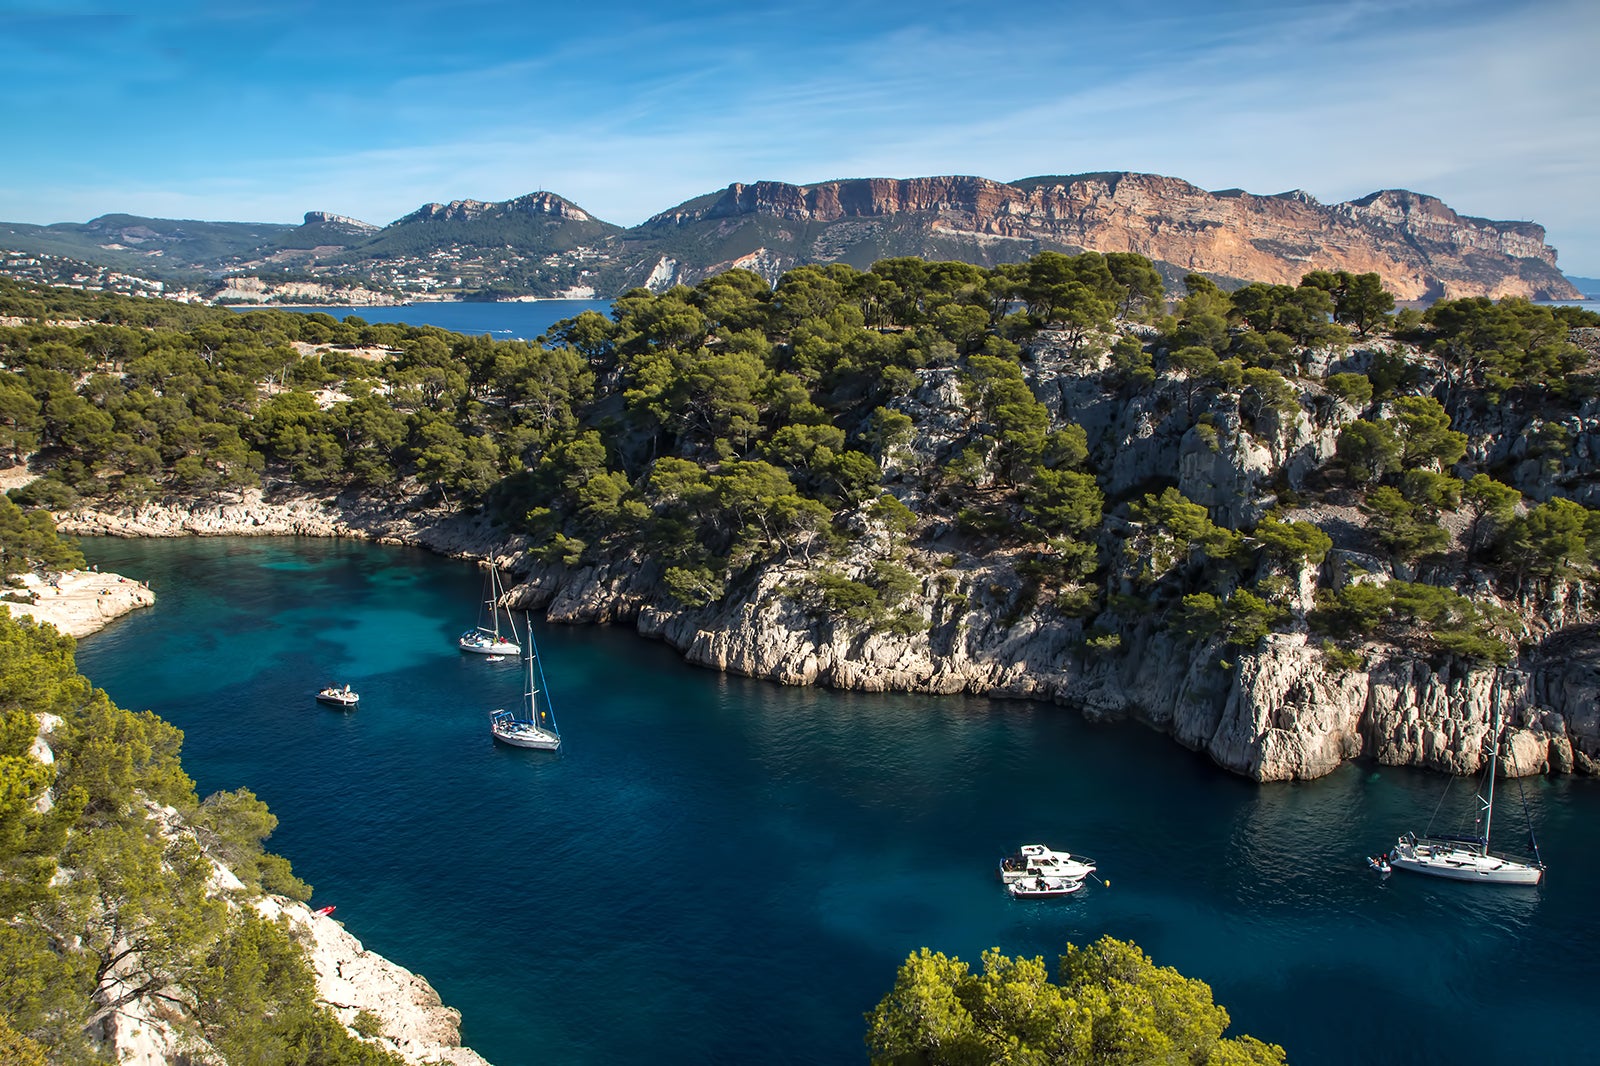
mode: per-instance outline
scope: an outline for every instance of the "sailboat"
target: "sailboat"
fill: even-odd
[[[528,649],[526,657],[526,684],[522,718],[510,710],[500,709],[491,713],[491,731],[495,740],[517,747],[551,751],[559,751],[561,739],[547,701],[540,703],[539,694],[546,689],[542,668],[536,652],[530,621],[525,621]]]
[[[1477,796],[1479,805],[1472,835],[1439,835],[1407,833],[1399,838],[1393,850],[1385,856],[1389,868],[1456,880],[1505,885],[1537,885],[1542,878],[1545,868],[1529,829],[1535,862],[1530,863],[1491,852],[1490,845],[1494,800],[1495,779],[1501,750],[1501,727],[1497,709],[1492,726],[1492,749]]]
[[[466,631],[459,638],[458,643],[462,651],[494,656],[519,655],[522,650],[515,640],[514,625],[511,638],[502,637],[500,630],[500,602],[505,594],[498,575],[498,568],[491,563],[485,581],[485,599],[480,611],[479,625]],[[509,625],[510,619],[508,611],[507,620]]]

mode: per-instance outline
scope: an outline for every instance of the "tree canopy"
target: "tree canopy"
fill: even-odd
[[[1193,1066],[1270,1066],[1287,1061],[1283,1048],[1246,1036],[1224,1037],[1230,1021],[1227,1011],[1213,1002],[1210,986],[1167,967],[1157,967],[1136,945],[1105,937],[1086,947],[1068,945],[1053,982],[1043,958],[1011,958],[994,949],[984,952],[979,973],[957,958],[924,948],[901,965],[893,990],[869,1014],[866,1040],[874,1066],[981,1066],[996,1063],[1108,1066],[1165,1063]]]

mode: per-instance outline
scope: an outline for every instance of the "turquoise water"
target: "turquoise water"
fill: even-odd
[[[864,1015],[890,988],[904,956],[925,945],[975,963],[985,947],[1054,960],[1065,944],[1113,934],[1212,986],[1240,1030],[1285,1045],[1292,1063],[1598,1062],[1591,1032],[1600,941],[1593,902],[1600,869],[1592,843],[1600,783],[1566,778],[1527,782],[1528,803],[1552,875],[1539,889],[1491,889],[1369,873],[1363,859],[1428,818],[1447,783],[1434,775],[1353,765],[1317,782],[1255,787],[1138,725],[1089,725],[1068,709],[1028,703],[787,689],[684,666],[673,651],[621,629],[534,626],[565,748],[559,756],[496,747],[488,736],[488,712],[521,698],[520,666],[459,654],[453,637],[476,620],[482,580],[472,565],[406,549],[304,538],[82,542],[91,562],[153,584],[158,604],[79,642],[79,668],[123,707],[154,710],[185,730],[184,762],[203,792],[249,786],[282,820],[271,842],[365,945],[424,975],[463,1016],[463,1039],[495,1064],[862,1063]],[[997,885],[993,865],[1008,848],[1034,840],[1096,857],[1106,880],[1062,901],[1013,902]],[[312,701],[322,684],[349,681],[362,695],[359,711],[343,714]],[[1501,811],[1509,846],[1523,820],[1515,802]]]
[[[369,323],[400,323],[417,326],[430,325],[471,336],[489,335],[498,340],[535,339],[556,322],[592,310],[609,316],[612,300],[540,300],[523,302],[422,302],[403,306],[381,307],[359,306],[284,306],[277,309],[308,313],[327,313],[340,320],[353,315]],[[234,308],[242,312],[250,308]]]

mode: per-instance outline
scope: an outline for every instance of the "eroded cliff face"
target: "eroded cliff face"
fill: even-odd
[[[1188,642],[1159,627],[1130,625],[1118,650],[1098,653],[1085,648],[1083,625],[1044,606],[1014,613],[1027,583],[1006,558],[962,559],[952,568],[930,552],[917,561],[923,584],[908,604],[927,624],[913,636],[864,632],[806,612],[790,590],[810,580],[810,570],[798,560],[763,567],[744,597],[699,609],[683,608],[668,597],[652,562],[633,559],[573,568],[538,561],[527,543],[474,518],[445,520],[331,499],[290,498],[270,501],[253,492],[247,499],[198,511],[175,502],[121,514],[87,511],[60,517],[62,531],[75,534],[356,536],[424,546],[451,555],[492,558],[520,576],[510,595],[513,608],[541,611],[552,622],[622,624],[672,645],[692,664],[787,684],[818,684],[863,692],[906,691],[1036,699],[1069,705],[1092,717],[1133,719],[1170,735],[1231,771],[1262,781],[1319,777],[1355,756],[1455,773],[1475,772],[1494,711],[1512,724],[1508,773],[1600,772],[1600,646],[1589,622],[1561,628],[1514,668],[1464,667],[1458,663],[1430,663],[1383,644],[1366,646],[1367,665],[1355,671],[1336,665],[1303,630],[1271,635],[1251,650]],[[1310,571],[1297,574],[1302,619],[1316,581]]]
[[[1135,630],[1116,653],[1086,652],[1080,625],[1038,610],[1005,625],[997,608],[1021,590],[1020,578],[1005,565],[974,565],[929,576],[915,602],[928,630],[909,637],[855,632],[807,614],[786,589],[807,579],[804,567],[773,567],[762,574],[747,599],[695,612],[666,608],[649,564],[603,570],[532,566],[512,595],[517,609],[542,609],[553,622],[630,624],[678,649],[689,663],[786,684],[817,684],[862,691],[910,691],[1037,699],[1073,706],[1092,718],[1140,720],[1234,772],[1261,781],[1319,777],[1357,756],[1460,774],[1477,772],[1495,713],[1510,724],[1507,773],[1600,772],[1600,652],[1583,668],[1551,662],[1528,669],[1433,664],[1383,645],[1368,646],[1368,665],[1355,671],[1337,665],[1303,632],[1273,634],[1251,651],[1182,641],[1161,630]]]
[[[1556,251],[1544,243],[1544,228],[1530,222],[1500,222],[1460,215],[1434,197],[1389,189],[1330,207],[1301,192],[1264,196],[1238,191],[1209,192],[1179,179],[1147,174],[1120,173],[1034,178],[1008,184],[971,176],[834,181],[804,187],[777,182],[731,185],[719,195],[700,199],[654,217],[647,225],[687,225],[756,215],[847,228],[867,220],[918,217],[930,236],[1026,242],[1031,246],[1136,253],[1183,270],[1241,279],[1293,285],[1311,270],[1377,272],[1400,300],[1477,296],[1570,299],[1578,296],[1556,267]],[[847,236],[832,242],[835,259],[844,257],[853,241]],[[818,261],[828,261],[827,240],[818,240]]]

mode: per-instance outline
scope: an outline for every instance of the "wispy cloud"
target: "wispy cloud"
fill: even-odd
[[[664,8],[619,0],[537,13],[495,0],[464,3],[162,5],[157,13],[111,4],[23,5],[3,0],[0,99],[15,116],[1,216],[34,222],[86,217],[111,210],[286,221],[320,208],[384,223],[431,199],[501,199],[544,186],[622,225],[733,181],[970,173],[1001,179],[1099,169],[1154,170],[1208,186],[1271,192],[1300,187],[1329,202],[1396,185],[1437,195],[1464,213],[1541,221],[1571,270],[1600,274],[1600,229],[1589,188],[1600,169],[1600,83],[1590,51],[1600,36],[1600,8],[1573,0],[1506,4],[1464,0],[1193,4],[1156,0],[1132,15],[1097,4],[1035,3],[996,12],[949,0],[893,0],[841,10],[784,2],[739,8],[704,0]]]

